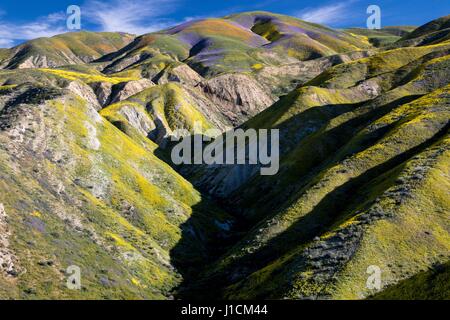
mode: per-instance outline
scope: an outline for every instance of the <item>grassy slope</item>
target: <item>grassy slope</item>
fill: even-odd
[[[200,236],[205,240],[219,232],[213,221],[226,219],[219,209],[203,204],[200,194],[185,180],[152,154],[156,146],[146,139],[135,142],[97,114],[94,110],[78,97],[65,93],[60,98],[56,89],[54,98],[47,96],[47,101],[39,105],[30,104],[8,108],[4,113],[11,126],[1,132],[1,176],[2,192],[0,199],[8,218],[8,226],[11,231],[10,248],[17,260],[17,277],[0,276],[0,296],[14,298],[141,298],[164,299],[180,280],[180,276],[173,268],[175,257],[170,252],[182,237],[182,226],[189,218],[195,206],[196,214],[204,218],[195,225],[185,225],[196,232],[183,238]],[[65,288],[65,269],[72,263],[81,267],[83,288],[80,292]],[[192,263],[205,253],[205,242],[192,240],[186,243],[178,258]],[[17,146],[11,136],[15,126],[24,125],[28,129],[15,137],[23,141]]]
[[[75,67],[75,66],[55,68],[52,69],[48,68],[22,69],[18,70],[0,70],[0,86],[17,86],[25,83],[32,84],[36,86],[44,86],[65,88],[73,82],[78,82],[93,86],[98,83],[103,83],[113,85],[124,83],[131,81],[141,79],[133,74],[131,74],[112,76],[105,75],[93,68],[84,65]],[[91,95],[95,97],[94,93],[91,89]]]
[[[434,20],[420,27],[405,35],[400,39],[396,42],[387,46],[387,48],[391,48],[419,46],[426,46],[436,44],[449,43],[450,39],[450,16],[445,16]]]
[[[442,30],[449,28],[450,28],[450,15],[448,15],[434,20],[422,26],[421,26],[410,33],[404,36],[403,39],[411,39],[421,37],[427,34]]]
[[[132,108],[150,123],[152,123],[152,127],[155,128],[155,124],[158,120],[162,121],[162,125],[167,129],[166,135],[171,135],[174,130],[181,129],[185,129],[192,133],[195,123],[201,123],[203,130],[215,128],[213,124],[208,120],[207,115],[201,113],[193,100],[187,99],[187,95],[179,85],[174,83],[162,85],[149,88],[124,101],[109,106],[101,111],[102,115],[111,122],[116,124],[126,132],[133,136],[137,134],[147,136],[148,132],[144,132],[138,133],[131,123],[129,119],[122,114],[123,108]]]
[[[282,156],[280,173],[273,178],[256,177],[241,188],[229,200],[240,208],[248,222],[249,230],[244,239],[226,254],[206,275],[223,286],[235,283],[222,293],[229,298],[283,297],[300,297],[326,295],[336,298],[360,298],[371,293],[364,290],[364,267],[367,263],[401,265],[405,270],[394,270],[388,281],[397,281],[436,261],[445,261],[448,250],[448,234],[445,230],[445,217],[449,204],[442,195],[445,189],[445,179],[437,181],[448,160],[447,151],[448,141],[441,137],[448,123],[448,86],[440,89],[450,81],[445,74],[449,67],[448,50],[447,45],[396,50],[335,67],[309,84],[324,87],[306,86],[295,91],[247,123],[251,127],[279,127],[286,142],[281,140]],[[431,166],[430,177],[423,181],[426,187],[413,189],[408,185],[402,187],[400,181],[411,179],[413,165],[408,162],[416,153],[425,163],[418,163],[417,168]],[[349,229],[358,219],[378,211],[380,206],[382,212],[390,212],[388,220],[373,223],[380,226],[369,230]],[[376,99],[357,87],[365,78],[380,84],[381,95]],[[431,236],[420,244],[404,230],[424,230],[429,228]],[[403,205],[403,197],[395,190],[403,188],[417,200],[413,204]],[[425,219],[408,217],[415,207],[426,213]],[[321,249],[343,241],[343,248],[329,251]],[[435,184],[435,194],[422,193]],[[333,276],[323,270],[333,271],[339,283],[334,283]],[[400,201],[399,207],[391,206],[389,201]],[[361,235],[370,243],[367,247],[363,246]],[[429,92],[429,96],[408,104]],[[265,202],[264,209],[253,204]],[[346,265],[348,272],[337,274]],[[386,192],[386,201],[379,197]],[[423,248],[418,255],[414,249]],[[285,291],[294,284],[294,290]],[[401,247],[404,251],[393,253]],[[364,259],[357,263],[358,256]],[[315,236],[321,240],[312,241]]]
[[[358,38],[344,32],[332,29],[325,26],[304,21],[293,17],[265,12],[247,12],[227,17],[228,19],[246,24],[250,21],[252,21],[250,25],[253,31],[265,37],[274,44],[285,36],[293,34],[307,34],[309,38],[337,53],[340,53],[368,47],[366,42],[362,41]]]
[[[109,63],[104,72],[111,73],[125,70],[132,66],[132,69],[137,69],[144,77],[151,78],[155,77],[168,66],[175,66],[189,57],[189,46],[181,42],[177,39],[167,35],[157,33],[155,34],[149,34],[138,37],[130,44],[117,52],[103,57],[99,60]]]
[[[288,62],[310,59],[332,54],[363,49],[370,47],[368,43],[347,33],[334,30],[315,24],[308,23],[291,17],[261,12],[250,12],[218,19],[207,19],[190,22],[156,33],[144,35],[138,38],[119,55],[113,55],[106,57],[113,63],[105,70],[118,72],[128,67],[141,69],[144,74],[154,76],[168,66],[175,65],[181,61],[187,63],[195,70],[204,76],[211,76],[226,72],[249,72],[267,65],[278,65]],[[264,25],[256,25],[258,20],[264,16],[270,18],[272,22]],[[255,20],[250,24],[244,26],[238,22],[248,19]],[[273,33],[281,35],[278,39],[270,39]],[[280,29],[292,28],[292,31],[280,33]],[[292,44],[288,49],[286,41]],[[282,36],[294,37],[288,39]]]
[[[431,270],[423,271],[407,279],[402,281],[395,285],[386,289],[380,293],[370,297],[370,299],[383,300],[450,300],[450,263],[445,263],[447,264],[434,266]]]
[[[133,40],[134,36],[122,33],[106,33],[108,32],[99,33],[82,31],[58,35],[50,38],[41,38],[29,41],[14,48],[10,49],[9,58],[6,67],[11,69],[17,67],[29,59],[36,59],[46,57],[46,62],[50,67],[87,62],[97,59],[104,55],[117,50],[123,47]]]

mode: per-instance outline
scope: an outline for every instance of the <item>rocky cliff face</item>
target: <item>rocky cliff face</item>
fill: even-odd
[[[154,83],[147,79],[142,79],[140,80],[131,81],[124,83],[122,83],[113,88],[113,95],[109,98],[108,104],[109,104],[124,100],[154,85]]]
[[[176,82],[194,87],[204,80],[200,75],[186,64],[181,64],[173,67],[169,67],[165,69],[157,76],[155,80],[156,80],[158,84],[162,84],[170,82]]]
[[[199,87],[203,90],[204,94],[214,103],[220,106],[223,113],[235,127],[265,109],[273,103],[274,99],[271,95],[266,93],[260,85],[252,78],[246,75],[234,74],[229,74],[213,78],[207,81],[199,83]]]

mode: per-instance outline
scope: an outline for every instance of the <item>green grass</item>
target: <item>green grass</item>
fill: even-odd
[[[448,163],[447,140],[444,134],[448,124],[448,84],[430,79],[435,72],[445,72],[447,57],[421,59],[427,54],[444,47],[435,46],[407,51],[400,50],[385,53],[356,62],[370,65],[369,70],[359,75],[362,79],[379,74],[375,67],[388,57],[394,57],[385,68],[386,73],[395,72],[404,66],[417,60],[422,69],[406,83],[398,87],[394,84],[376,99],[357,95],[355,88],[333,89],[305,86],[294,91],[244,125],[258,128],[277,127],[283,130],[281,169],[275,178],[254,176],[227,198],[230,202],[239,205],[248,225],[243,238],[201,276],[205,285],[216,283],[218,296],[234,299],[325,297],[339,299],[360,299],[373,294],[365,286],[367,265],[379,265],[385,273],[384,286],[392,285],[434,264],[446,262],[449,242],[444,220],[450,204],[444,195],[448,182],[445,178],[445,167]],[[332,278],[320,267],[312,267],[306,249],[317,244],[316,237],[331,246],[340,233],[347,231],[361,236],[353,254],[346,257],[345,247],[341,250],[345,261],[336,264],[336,278]],[[373,221],[357,233],[353,228],[357,225],[362,214],[380,209],[391,217]],[[413,198],[395,196],[399,181],[410,181],[406,185]],[[412,178],[419,167],[428,173],[417,184]],[[344,75],[348,67],[353,68],[353,62],[339,68],[338,76]],[[222,277],[226,274],[241,274],[234,280]],[[195,294],[202,291],[201,286],[193,289]],[[266,203],[263,209],[254,203]],[[345,246],[354,246],[350,240]]]
[[[124,101],[109,106],[101,111],[101,114],[113,123],[121,123],[122,129],[135,137],[140,134],[145,136],[149,133],[138,133],[129,122],[121,113],[122,108],[132,107],[146,118],[149,123],[153,123],[153,129],[157,121],[162,121],[162,125],[167,129],[167,134],[171,135],[174,130],[181,129],[185,129],[192,133],[195,123],[200,123],[205,131],[216,127],[206,118],[208,117],[200,112],[194,101],[188,98],[184,92],[182,87],[175,83],[169,83],[163,85],[155,86],[147,89]]]
[[[38,137],[44,127],[49,136],[45,138],[46,147],[33,157],[33,162],[26,157],[13,160],[5,149],[12,141],[5,135],[0,135],[2,146],[0,154],[2,188],[10,187],[0,197],[8,216],[8,225],[15,235],[11,240],[11,249],[16,255],[19,270],[28,270],[14,279],[15,284],[8,283],[8,279],[1,277],[0,297],[30,299],[43,298],[66,299],[165,299],[181,280],[181,276],[171,266],[170,251],[179,244],[182,234],[181,227],[189,218],[194,209],[202,200],[199,193],[170,167],[152,154],[156,147],[149,139],[133,140],[100,116],[79,97],[67,95],[62,98],[49,101],[32,111],[35,116],[42,112],[47,115],[34,123],[33,131]],[[211,206],[204,211],[203,225],[195,227],[208,239],[218,232],[214,224],[215,219],[227,219],[221,211]],[[83,289],[79,291],[68,290],[65,286],[65,269],[72,263],[81,267]],[[204,244],[192,242],[185,243],[182,252],[190,256],[193,261],[204,254]],[[58,162],[51,155],[58,151],[63,159]],[[14,163],[22,165],[20,173],[14,173]],[[63,183],[65,189],[59,194],[57,190],[59,183]],[[40,261],[52,260],[51,265],[41,265]],[[25,138],[33,141],[35,137],[25,134]],[[136,257],[126,258],[127,253]]]
[[[99,74],[85,73],[70,71],[54,69],[38,69],[36,70],[41,72],[53,74],[57,76],[71,81],[79,79],[86,83],[101,82],[108,82],[114,84],[136,80],[139,78],[130,78],[114,77],[110,77]]]

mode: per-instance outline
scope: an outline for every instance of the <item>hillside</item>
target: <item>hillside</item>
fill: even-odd
[[[396,299],[403,300],[411,299],[430,300],[450,300],[449,292],[450,290],[448,287],[450,282],[449,275],[449,263],[434,266],[429,270],[425,270],[410,278],[400,282],[396,285],[378,294],[377,294],[370,298],[380,300],[385,299],[392,300]]]
[[[120,33],[69,33],[46,39],[36,39],[14,48],[0,50],[0,199],[0,299],[174,299],[448,299],[448,264],[450,260],[449,198],[450,126],[450,33],[447,16],[418,27],[387,27],[376,32],[355,28],[339,30],[268,12],[246,12],[219,18],[195,20],[168,29],[135,37]],[[261,165],[174,165],[170,156],[173,136],[181,129],[188,136],[198,123],[223,135],[232,128],[280,129],[279,172],[272,176],[259,175]],[[82,290],[71,290],[66,287],[66,269],[73,264],[82,269]],[[368,266],[378,266],[382,271],[381,291],[366,288]]]
[[[134,36],[123,33],[99,33],[82,31],[63,34],[48,38],[41,38],[29,41],[8,50],[0,51],[0,67],[7,69],[24,68],[38,68],[55,67],[72,64],[81,64],[93,61],[111,52],[114,52],[123,47],[133,40]]]
[[[450,28],[450,15],[448,15],[434,20],[414,30],[409,34],[403,36],[403,39],[410,39],[419,38],[439,31],[443,31],[449,28]]]
[[[191,222],[186,222],[194,212],[202,215],[202,219],[193,224],[193,237],[179,255],[179,261],[194,261],[204,256],[208,241],[220,236],[222,231],[217,225],[230,219],[212,204],[207,204],[192,186],[153,154],[157,146],[147,139],[133,141],[97,113],[95,106],[81,98],[85,85],[75,80],[66,88],[30,86],[26,84],[13,87],[0,87],[2,111],[0,129],[1,149],[1,214],[0,226],[2,230],[1,247],[2,275],[0,279],[0,296],[14,298],[135,298],[160,299],[169,296],[171,289],[181,280],[173,265],[177,260],[169,254],[182,236],[183,224],[187,229]],[[71,291],[59,283],[67,267],[74,264],[83,270],[83,285],[89,290]]]
[[[353,28],[345,29],[345,31],[351,34],[358,35],[366,38],[369,43],[376,47],[381,47],[390,44],[394,43],[402,38],[410,34],[417,27],[409,26],[391,26],[387,27],[384,27],[379,30],[371,30],[363,28]]]
[[[202,76],[207,77],[227,72],[251,72],[266,66],[283,64],[290,62],[303,61],[339,53],[370,48],[368,44],[357,37],[344,32],[338,31],[290,17],[263,12],[252,12],[228,16],[221,19],[207,19],[190,21],[183,24],[160,32],[144,35],[136,38],[134,42],[116,54],[110,55],[101,60],[112,62],[104,71],[113,72],[139,68],[147,77],[154,77],[165,68],[182,63],[186,64]]]
[[[364,267],[374,264],[390,271],[385,285],[398,281],[436,262],[448,261],[448,226],[445,222],[448,204],[445,194],[447,184],[449,107],[448,102],[449,43],[434,46],[397,49],[379,53],[369,57],[333,67],[294,91],[243,125],[252,128],[277,128],[281,130],[279,173],[272,177],[259,176],[257,167],[226,166],[213,168],[200,168],[201,174],[186,167],[186,174],[204,191],[225,199],[231,208],[239,208],[239,214],[244,222],[245,236],[202,277],[223,286],[223,296],[231,299],[328,297],[333,298],[360,298],[370,293],[365,288]],[[426,228],[415,215],[419,212],[425,213]],[[425,229],[428,238],[418,236]],[[433,193],[425,192],[434,184]]]

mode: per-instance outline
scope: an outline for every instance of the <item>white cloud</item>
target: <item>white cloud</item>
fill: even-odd
[[[176,5],[179,0],[115,0],[106,3],[98,0],[87,0],[81,7],[81,19],[82,25],[87,22],[97,25],[101,31],[118,31],[127,32],[139,35],[146,33],[163,29],[168,27],[176,23],[162,17],[176,9]],[[33,39],[41,37],[48,37],[67,32],[66,24],[67,14],[64,12],[55,12],[28,22],[23,23],[11,22],[5,20],[7,13],[0,9],[0,47],[11,47],[21,41]]]
[[[64,21],[67,19],[67,15],[63,12],[54,12],[56,13],[52,13],[46,16],[46,21],[49,23],[55,23],[59,22]]]
[[[0,16],[0,47],[12,47],[17,41],[24,40],[28,40],[43,37],[48,37],[65,32],[65,24],[60,22],[66,19],[63,13],[54,13],[47,16],[39,18],[33,21],[18,25],[8,22],[2,21]]]
[[[330,25],[344,22],[348,20],[351,15],[349,12],[350,7],[355,1],[350,0],[345,2],[336,3],[314,8],[307,8],[296,13],[296,16],[303,20],[307,21],[321,24]]]
[[[115,0],[111,2],[105,3],[95,0],[89,0],[81,7],[82,18],[85,16],[92,22],[99,25],[103,31],[119,31],[131,33],[139,35],[150,32],[160,30],[169,26],[173,23],[161,17],[175,9],[177,0]]]
[[[10,39],[0,38],[0,48],[8,48],[13,46],[14,45],[14,41]]]

